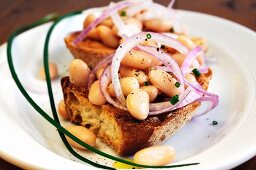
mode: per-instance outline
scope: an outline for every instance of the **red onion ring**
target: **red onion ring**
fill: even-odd
[[[159,48],[159,52],[155,47],[145,46],[137,46],[138,48],[139,49],[149,54],[150,54],[159,60],[172,71],[173,74],[179,79],[181,86],[181,90],[183,93],[184,89],[184,78],[183,76],[180,68],[176,61],[167,54],[162,51]]]
[[[204,96],[196,100],[196,101],[201,102],[209,101],[211,104],[209,108],[205,111],[199,114],[193,116],[192,118],[196,118],[204,115],[213,109],[218,105],[219,101],[219,96],[216,95],[216,97],[208,97]]]
[[[126,25],[120,16],[117,12],[115,12],[111,15],[112,21],[113,21],[115,26],[117,27],[118,31],[118,35],[121,37],[126,39],[126,38],[138,33],[142,31],[138,29],[135,29],[137,28],[131,25]]]
[[[167,7],[168,9],[172,9],[175,2],[175,0],[171,0],[168,6]]]
[[[90,88],[93,83],[95,79],[95,75],[97,70],[102,66],[106,64],[110,64],[112,60],[114,54],[110,54],[110,55],[106,57],[97,64],[93,69],[89,75],[88,80],[88,89]]]
[[[119,82],[118,72],[120,65],[121,62],[127,52],[138,44],[144,41],[147,37],[147,35],[150,35],[150,38],[154,41],[158,42],[164,45],[169,46],[175,49],[181,53],[183,54],[187,54],[188,53],[188,49],[178,41],[162,34],[150,32],[142,32],[140,33],[135,35],[131,37],[121,44],[117,49],[114,56],[112,61],[111,72],[112,81],[117,99],[119,100],[123,107],[124,105],[125,107],[125,99],[121,89],[120,80]]]
[[[200,53],[201,55],[202,49],[199,47],[194,48],[191,52],[190,50],[190,52],[186,57],[181,67],[181,68],[183,75],[186,75],[188,72],[189,67],[190,67],[193,62],[197,57]]]
[[[169,102],[154,103],[150,104],[150,110],[153,110],[149,112],[149,115],[156,115],[166,112],[171,111],[177,108],[177,106],[179,106],[191,92],[192,90],[191,88],[187,88],[184,92],[179,99],[179,103],[178,101],[177,103],[173,105],[168,101]]]
[[[148,1],[143,0],[143,2],[139,2],[142,4],[137,4],[130,7],[126,10],[127,17],[128,16],[130,16],[131,17],[135,15],[136,14],[137,14],[143,10],[149,8],[147,7],[153,3],[153,1],[151,0],[146,0]]]
[[[205,66],[199,68],[198,69],[200,72],[201,73],[203,74],[208,73],[209,69],[209,67]]]
[[[129,6],[133,4],[131,2],[121,1],[123,2],[118,2],[115,6],[107,8],[105,11],[103,11],[102,15],[99,17],[87,27],[79,34],[77,38],[73,41],[74,45],[76,45],[84,39],[90,31],[94,28],[100,23],[108,17],[113,13],[121,9]]]
[[[197,93],[212,97],[218,97],[216,94],[208,92],[202,88],[202,86],[197,82],[191,83],[186,80],[185,79],[185,83],[194,89]]]
[[[128,111],[128,109],[122,106],[118,103],[113,100],[109,94],[107,90],[109,84],[110,84],[111,80],[110,71],[111,73],[110,69],[110,66],[107,66],[102,75],[99,81],[100,85],[100,88],[101,92],[107,101],[111,104],[117,108],[127,111]]]

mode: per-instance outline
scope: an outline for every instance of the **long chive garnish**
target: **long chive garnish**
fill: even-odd
[[[44,18],[30,25],[21,28],[12,34],[8,40],[7,51],[7,57],[10,70],[14,80],[17,86],[23,95],[36,111],[40,114],[50,123],[57,128],[62,139],[67,148],[70,152],[72,154],[79,159],[94,166],[101,168],[108,169],[115,169],[110,167],[109,167],[95,163],[83,157],[74,151],[68,143],[65,138],[64,134],[79,144],[83,146],[89,150],[107,158],[127,164],[139,167],[150,168],[172,168],[185,166],[196,165],[200,163],[183,164],[179,165],[163,166],[154,166],[142,165],[138,164],[110,155],[99,150],[83,142],[79,139],[73,135],[60,125],[55,106],[54,101],[49,73],[48,58],[48,45],[50,38],[50,36],[54,28],[62,19],[81,13],[80,11],[76,12],[73,12],[63,16],[56,21],[51,27],[47,34],[47,37],[45,42],[44,53],[44,61],[46,77],[47,84],[49,97],[52,109],[53,115],[55,120],[54,120],[36,104],[26,91],[22,85],[16,73],[15,69],[13,65],[11,49],[14,38],[21,33],[35,27],[55,19],[51,17]]]
[[[7,57],[10,71],[15,82],[17,86],[23,95],[36,111],[42,116],[50,123],[54,126],[60,131],[73,136],[73,135],[60,125],[59,121],[54,121],[47,113],[43,111],[38,104],[34,102],[21,83],[17,75],[13,64],[12,55],[12,43],[16,36],[26,31],[35,27],[56,19],[57,15],[47,15],[47,16],[30,25],[25,26],[12,33],[8,40],[7,51]],[[113,168],[98,164],[87,159],[82,156],[73,150],[73,149],[66,140],[66,139],[63,134],[62,136],[61,134],[61,138],[66,146],[70,153],[79,159],[89,164],[99,168],[108,169],[115,169]],[[74,15],[80,12],[74,12],[66,15],[69,16]],[[47,70],[49,74],[49,70],[47,68]]]

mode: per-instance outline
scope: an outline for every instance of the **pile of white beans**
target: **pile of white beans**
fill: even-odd
[[[121,62],[119,74],[122,92],[126,98],[126,105],[128,110],[133,117],[139,120],[143,120],[147,118],[149,113],[149,103],[154,101],[159,94],[165,94],[166,98],[170,98],[181,93],[180,88],[176,86],[177,81],[175,77],[165,71],[154,68],[163,64],[154,57],[145,52],[134,49],[131,49],[125,56]],[[99,41],[108,46],[114,48],[118,46],[122,40],[117,33],[117,29],[111,18],[107,18],[96,27],[89,32],[88,37],[97,41]],[[91,71],[87,64],[81,60],[75,59],[70,64],[69,68],[70,82],[79,87],[85,87],[88,82],[87,78]],[[139,28],[140,30],[145,29],[157,32],[167,31],[172,27],[167,23],[161,23],[164,22],[169,22],[160,19],[142,21],[135,17],[122,17],[122,18],[126,24],[130,24]],[[104,65],[96,71],[96,76],[98,80],[95,81],[90,88],[88,98],[91,103],[95,105],[104,105],[107,101],[101,92],[99,80],[106,66]],[[177,35],[177,40],[184,44],[187,48],[191,50],[196,47],[196,44],[188,37],[184,35]],[[181,66],[186,57],[173,49],[170,56]],[[86,17],[84,23],[84,27],[86,27],[96,19],[95,15],[91,14]],[[113,99],[116,95],[112,84],[109,84],[107,91]],[[197,78],[192,74],[188,74],[184,77],[190,82],[195,82]],[[191,65],[195,68],[202,64],[202,57],[198,57],[198,59]],[[155,42],[148,40],[144,43],[159,48],[159,45]],[[160,22],[164,27],[159,27]],[[166,46],[163,50],[169,50]],[[166,30],[162,29],[166,27]],[[198,38],[196,42],[199,42]]]
[[[139,32],[145,30],[157,32],[168,32],[172,29],[172,24],[170,20],[166,20],[159,18],[157,18],[145,20],[141,18],[141,14],[138,14],[133,17],[125,16],[121,16],[121,18],[126,26],[129,28],[132,28]],[[87,37],[92,39],[95,40],[100,41],[105,45],[109,47],[116,48],[117,48],[119,44],[124,40],[120,38],[118,34],[118,29],[114,24],[111,18],[109,17],[103,21],[95,28],[91,30],[87,36]],[[85,28],[93,22],[96,18],[97,17],[93,14],[89,14],[84,21],[83,26]]]

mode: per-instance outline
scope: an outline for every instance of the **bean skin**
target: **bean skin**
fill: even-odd
[[[58,105],[58,112],[61,117],[66,120],[70,119],[69,118],[69,116],[66,110],[66,106],[64,102],[64,100],[61,100],[59,104]]]
[[[88,77],[91,71],[88,66],[85,62],[79,59],[75,59],[70,63],[69,68],[69,70],[70,82],[76,86],[79,87],[86,87],[88,82]]]
[[[101,93],[99,80],[95,81],[92,85],[89,90],[89,93],[88,98],[91,103],[95,105],[102,105],[106,103],[106,100],[102,93]]]
[[[163,166],[168,164],[172,162],[175,158],[175,149],[169,146],[153,146],[141,150],[134,154],[134,162],[138,164],[150,165],[153,166]]]
[[[66,131],[67,130],[72,134],[84,142],[93,147],[94,146],[96,145],[96,136],[93,132],[86,128],[82,126],[73,125],[71,126],[66,127]],[[83,149],[87,149],[86,148],[77,143],[70,138],[68,137],[66,137],[69,144],[74,147],[78,149],[85,150]]]
[[[181,93],[179,89],[179,88],[176,87],[175,84],[177,81],[176,79],[171,76],[171,75],[164,71],[160,70],[152,70],[154,69],[150,70],[149,75],[150,82],[157,88],[164,93],[169,96],[172,97]]]
[[[141,89],[138,89],[134,90],[127,96],[126,103],[128,110],[133,117],[139,120],[143,120],[147,118],[148,117],[149,109],[149,96],[147,92]]]

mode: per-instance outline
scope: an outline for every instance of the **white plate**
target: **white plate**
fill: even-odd
[[[213,79],[211,82],[209,90],[220,95],[220,103],[217,108],[206,115],[194,120],[190,122],[170,139],[164,143],[175,147],[177,154],[175,164],[189,163],[194,162],[200,162],[200,164],[195,166],[185,167],[178,169],[229,169],[235,167],[253,157],[256,153],[256,95],[255,91],[256,83],[256,36],[255,32],[235,23],[220,18],[198,13],[186,11],[179,11],[181,18],[190,31],[191,35],[203,37],[209,41],[209,56],[213,56],[217,59],[216,63],[210,65],[213,70]],[[7,160],[25,168],[54,169],[85,169],[88,165],[71,156],[65,148],[58,135],[55,129],[35,111],[25,99],[19,91],[11,77],[6,60],[6,44],[0,47],[0,75],[1,79],[0,92],[0,128],[1,136],[0,145],[1,157]],[[13,47],[14,63],[18,75],[28,91],[35,101],[51,116],[51,112],[48,97],[46,93],[46,84],[36,78],[39,69],[43,64],[42,56],[45,37],[50,24],[45,24],[21,35],[16,39]],[[72,31],[81,29],[81,24],[85,14],[82,14],[65,20],[58,25],[53,33],[50,43],[50,60],[57,63],[59,69],[62,77],[66,74],[67,66],[72,57],[66,48],[63,39],[66,34]],[[53,87],[56,103],[63,98],[60,86],[60,79],[53,81]],[[112,165],[112,161],[94,155],[87,152],[79,152],[82,154],[104,164]],[[100,148],[112,154],[112,150],[97,141]],[[213,120],[219,121],[217,126],[211,125]],[[99,12],[98,9],[93,9],[94,12]]]

